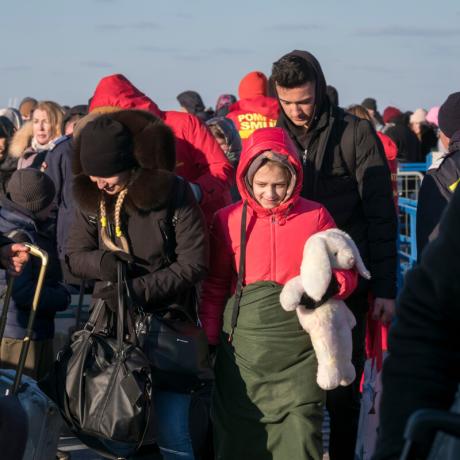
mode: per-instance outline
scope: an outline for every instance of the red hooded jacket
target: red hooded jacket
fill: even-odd
[[[304,244],[311,235],[320,231],[335,227],[335,223],[325,207],[318,203],[301,198],[300,193],[303,181],[302,168],[294,147],[286,132],[280,128],[258,129],[248,140],[244,148],[237,171],[237,183],[242,199],[248,201],[246,258],[244,286],[259,281],[274,281],[283,285],[290,279],[300,274],[300,268]],[[241,201],[216,212],[211,229],[211,253],[220,255],[211,259],[209,274],[203,286],[200,318],[211,344],[216,344],[222,325],[222,315],[227,300],[235,291],[240,255],[240,231],[243,202]],[[266,209],[260,206],[248,191],[244,179],[251,162],[259,155],[268,149],[288,157],[296,172],[294,191],[287,200],[274,209]],[[357,286],[357,273],[353,270],[334,270],[340,289],[337,298],[346,298]]]
[[[149,111],[163,120],[174,132],[176,139],[176,174],[200,186],[202,197],[200,204],[209,224],[215,211],[231,203],[230,189],[233,168],[210,132],[195,116],[186,113],[171,111],[161,111],[155,103],[135,87],[122,75],[116,74],[102,78],[97,86],[90,104],[90,111],[108,112],[121,109],[135,109]]]
[[[225,116],[233,121],[239,133],[244,145],[247,138],[257,129],[271,127],[275,127],[278,118],[279,108],[277,100],[273,98],[264,96],[258,96],[253,98],[240,100],[230,106],[229,113]]]
[[[257,129],[271,127],[275,127],[278,116],[279,110],[278,102],[275,98],[267,97],[268,82],[266,76],[261,72],[255,71],[247,74],[240,82],[238,90],[239,101],[231,105],[227,117],[232,120],[236,127],[244,144],[247,138]]]
[[[395,204],[396,209],[398,210],[398,195],[397,172],[397,159],[398,149],[396,143],[388,136],[378,131],[377,134],[383,146],[388,165],[391,173],[391,177],[393,193],[393,197]]]

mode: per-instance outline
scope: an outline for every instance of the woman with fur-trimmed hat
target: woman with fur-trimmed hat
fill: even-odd
[[[167,215],[168,204],[173,200],[180,180],[173,173],[175,165],[174,137],[170,129],[156,116],[144,111],[128,110],[104,115],[91,114],[81,121],[75,140],[74,173],[74,195],[77,212],[68,240],[66,259],[72,273],[77,277],[97,280],[93,297],[105,299],[109,307],[116,308],[116,286],[106,282],[117,282],[117,260],[130,260],[128,272],[128,285],[135,304],[142,305],[147,312],[176,303],[189,307],[191,314],[195,314],[194,305],[184,305],[192,289],[206,275],[208,264],[208,244],[204,217],[187,182],[184,201],[176,211],[175,237],[176,241],[175,261],[168,265],[165,261],[162,227]],[[154,397],[158,443],[165,459],[194,459],[188,425],[190,395],[156,390]]]

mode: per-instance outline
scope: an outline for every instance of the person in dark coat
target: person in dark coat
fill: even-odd
[[[416,135],[409,127],[409,117],[401,112],[398,108],[389,106],[383,111],[383,119],[385,126],[382,132],[387,135],[396,143],[398,150],[398,161],[405,163],[422,162],[426,160],[422,156],[420,143]]]
[[[218,97],[215,108],[215,116],[218,117],[224,117],[228,114],[229,110],[229,107],[237,101],[237,97],[231,94],[223,94]]]
[[[30,168],[16,171],[12,176],[7,188],[7,195],[1,199],[0,218],[0,232],[18,243],[34,243],[48,253],[49,261],[32,335],[30,348],[26,361],[25,373],[38,380],[46,375],[54,359],[52,340],[54,336],[54,320],[56,312],[65,310],[70,303],[70,293],[60,282],[60,268],[57,260],[54,235],[49,216],[55,192],[54,184],[50,178],[36,169]],[[1,343],[1,352],[0,359],[2,367],[15,368],[18,362],[38,278],[40,263],[35,257],[15,281],[3,339]],[[6,286],[8,275],[3,271],[0,276],[0,284]]]
[[[93,296],[104,299],[109,308],[116,309],[116,287],[113,283],[117,281],[117,261],[130,260],[127,283],[135,305],[141,305],[147,313],[176,303],[188,308],[190,314],[196,315],[196,305],[187,301],[195,290],[195,285],[206,276],[208,265],[208,239],[204,217],[187,182],[184,200],[176,210],[175,221],[175,261],[167,264],[164,254],[164,222],[170,201],[175,199],[178,178],[174,174],[175,161],[174,134],[158,117],[144,111],[126,110],[105,115],[92,114],[80,121],[75,137],[73,171],[75,175],[73,188],[76,210],[76,216],[67,241],[66,258],[70,270],[76,277],[97,280]],[[159,390],[153,393],[158,443],[161,450],[168,452],[168,459],[194,459],[188,423],[191,395]]]
[[[420,264],[407,273],[403,289],[399,297],[396,312],[396,319],[390,329],[389,344],[389,354],[383,365],[383,390],[380,411],[380,423],[374,460],[399,460],[404,443],[403,434],[408,418],[418,409],[429,409],[448,410],[453,403],[460,381],[460,343],[458,330],[460,322],[460,261],[460,190],[457,188],[441,222],[439,236],[427,246],[422,255]],[[429,445],[424,445],[416,458],[425,459]]]
[[[273,64],[271,79],[275,86],[281,111],[277,125],[285,129],[293,140],[303,165],[304,178],[301,196],[325,205],[339,228],[349,233],[358,246],[362,256],[372,275],[371,285],[361,280],[357,290],[346,302],[356,318],[358,324],[353,330],[353,363],[359,376],[364,367],[364,350],[365,320],[369,306],[368,295],[370,289],[375,297],[373,308],[374,318],[388,322],[392,317],[396,292],[396,247],[397,225],[392,193],[391,177],[382,146],[371,123],[346,113],[343,109],[331,105],[326,95],[326,83],[320,64],[313,55],[307,52],[295,50]],[[360,406],[359,377],[354,384],[328,392],[327,405],[331,418],[330,459],[353,460]]]
[[[200,94],[194,91],[184,91],[177,96],[177,99],[182,108],[187,112],[196,116],[205,122],[214,116],[214,112],[210,109],[206,109]]]
[[[15,130],[14,126],[8,118],[0,116],[0,196],[3,196],[6,192],[6,187],[9,180],[14,171],[17,169],[17,159],[13,158],[7,154],[8,150],[9,144],[14,134]]]
[[[442,214],[450,201],[460,181],[460,91],[450,95],[440,108],[438,119],[441,141],[448,151],[438,168],[429,169],[422,182],[419,192],[417,211],[417,251],[419,259],[423,250],[428,243],[437,237],[439,230],[439,224]]]

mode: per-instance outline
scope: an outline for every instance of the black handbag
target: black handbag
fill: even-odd
[[[152,366],[152,372],[155,388],[184,393],[191,393],[204,386],[214,379],[214,375],[207,338],[204,331],[184,308],[178,305],[171,306],[151,314],[141,314],[142,319],[137,322],[137,328],[138,338],[144,352]]]
[[[51,375],[41,385],[43,389],[58,405],[65,420],[77,437],[90,447],[104,454],[109,453],[117,458],[131,455],[144,443],[153,438],[152,378],[150,364],[147,358],[138,346],[125,341],[125,314],[123,265],[120,261],[118,268],[118,308],[116,320],[116,336],[105,330],[96,330],[95,325],[104,313],[104,302],[100,301],[96,303],[90,318],[84,328],[73,335],[71,343],[60,352]]]
[[[197,312],[197,293],[195,287],[191,287],[189,291],[178,295],[177,303],[172,304],[165,308],[161,308],[152,313],[145,313],[141,306],[132,307],[132,302],[128,287],[124,286],[128,293],[127,298],[131,305],[130,310],[136,312],[136,333],[140,345],[152,365],[152,372],[155,388],[183,393],[190,393],[204,387],[214,379],[214,374],[206,335],[198,320],[194,319],[189,312]],[[175,229],[178,219],[177,210],[181,208],[185,202],[186,184],[183,179],[176,177],[175,188],[167,208],[166,217],[160,225],[160,229],[164,240],[163,252],[164,266],[168,266],[175,262],[176,258],[175,248],[177,244],[176,240]]]

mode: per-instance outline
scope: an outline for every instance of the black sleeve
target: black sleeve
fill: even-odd
[[[439,229],[439,224],[441,220],[442,214],[446,207],[448,202],[439,189],[435,179],[431,174],[427,174],[424,178],[420,187],[417,205],[416,227],[417,247],[418,260],[419,261],[423,250],[429,242],[433,240],[438,235]]]
[[[105,251],[99,249],[98,231],[98,227],[96,219],[85,214],[79,210],[75,209],[73,224],[70,229],[65,250],[65,260],[71,273],[78,278],[85,279],[100,279],[100,263]]]
[[[175,228],[176,236],[176,261],[167,267],[134,279],[130,281],[135,300],[143,304],[161,302],[167,299],[174,298],[177,294],[190,288],[203,279],[207,273],[209,262],[209,239],[203,214],[193,195],[193,193],[188,185],[187,189],[186,204],[178,211],[178,220]]]
[[[460,322],[460,263],[460,190],[458,188],[441,222],[439,237],[427,246],[421,258],[421,263],[406,275],[405,284],[398,301],[395,320],[390,330],[389,343],[389,355],[384,364],[383,381],[383,394],[380,408],[381,412],[377,453],[374,460],[396,458],[403,445],[403,431],[409,416],[419,408],[447,409],[452,404],[460,377],[460,336],[458,329]]]
[[[367,221],[367,235],[369,255],[369,266],[372,276],[371,283],[373,292],[376,297],[391,298],[396,298],[397,238],[397,221],[392,189],[391,175],[381,142],[379,140],[375,131],[367,120],[359,120],[356,130],[356,177],[362,202],[363,211]]]

